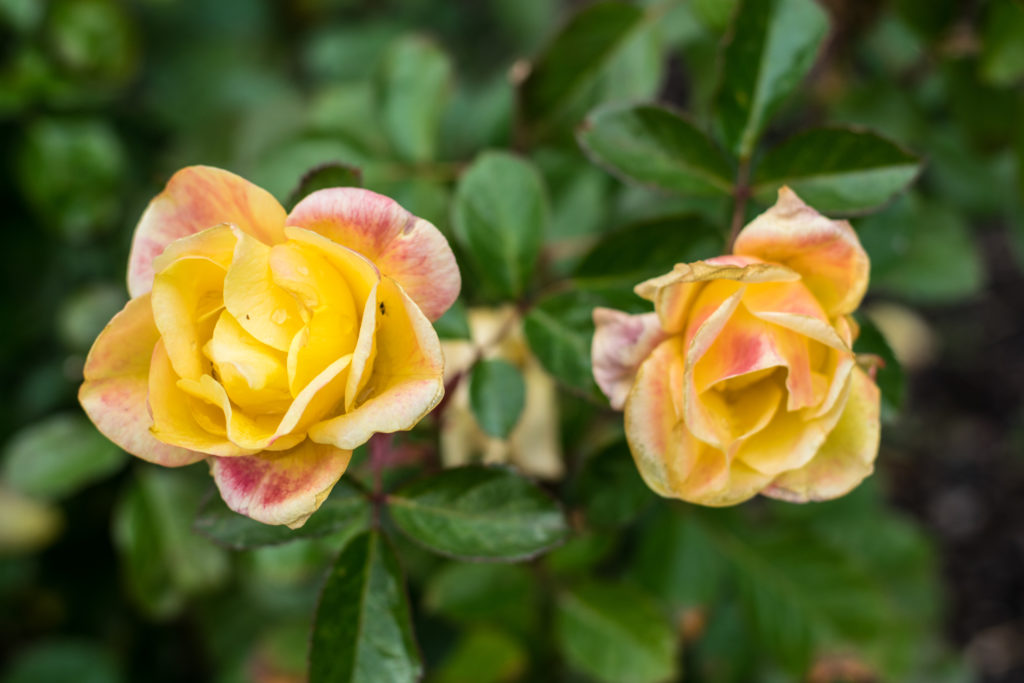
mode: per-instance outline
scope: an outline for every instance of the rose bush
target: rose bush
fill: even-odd
[[[100,431],[131,454],[164,466],[179,466],[206,459],[223,498],[232,509],[265,523],[299,526],[314,512],[346,469],[352,450],[377,433],[409,429],[437,404],[444,392],[441,344],[431,324],[454,302],[460,287],[459,272],[448,243],[433,225],[408,213],[391,199],[358,188],[320,190],[305,198],[288,214],[270,194],[230,172],[208,167],[189,167],[178,172],[145,211],[135,232],[128,269],[130,300],[97,338],[87,358],[79,400]]]
[[[872,472],[879,441],[880,393],[874,382],[858,365],[851,347],[858,330],[851,316],[867,290],[869,259],[848,222],[830,220],[802,202],[789,188],[781,188],[777,204],[745,227],[736,239],[733,254],[676,266],[672,272],[637,285],[636,293],[654,304],[655,312],[633,316],[609,309],[596,309],[592,358],[595,379],[615,408],[624,408],[626,434],[638,468],[648,485],[659,494],[705,505],[721,506],[739,503],[759,493],[791,501],[826,500],[846,493]]]

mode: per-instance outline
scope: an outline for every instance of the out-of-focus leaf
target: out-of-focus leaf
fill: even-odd
[[[414,637],[404,582],[397,558],[387,541],[377,531],[368,531],[351,540],[342,551],[326,580],[314,621],[309,662],[309,683],[375,683],[382,680],[398,682],[420,680],[423,667]]]
[[[956,0],[895,0],[894,5],[895,12],[902,18],[905,23],[925,38],[932,41],[938,41],[948,31],[960,12],[963,4]]]
[[[334,533],[345,527],[363,528],[368,524],[370,516],[369,504],[360,491],[343,478],[335,485],[327,499],[302,527],[292,530],[287,527],[263,524],[230,510],[216,492],[209,497],[199,510],[193,525],[196,530],[221,545],[237,550],[284,543],[298,539],[319,537]]]
[[[671,271],[675,264],[695,261],[720,254],[723,241],[721,231],[703,218],[693,215],[678,215],[634,224],[607,234],[585,255],[576,268],[574,275],[589,284],[604,283],[609,285],[622,283],[630,287],[646,279]]]
[[[45,5],[34,0],[0,0],[0,21],[13,27],[22,32],[27,32],[36,28],[42,19],[46,9]]]
[[[333,137],[319,136],[301,138],[290,140],[269,150],[259,161],[251,174],[252,181],[270,192],[282,202],[288,202],[295,193],[297,184],[301,182],[310,170],[325,167],[357,167],[365,172],[369,169],[364,168],[365,154],[349,144]]]
[[[509,143],[514,107],[514,87],[503,73],[480,85],[472,86],[460,82],[445,110],[441,125],[441,137],[442,145],[440,154],[441,158],[468,158],[481,149],[506,147]]]
[[[843,128],[822,128],[804,131],[768,151],[758,165],[754,175],[754,193],[758,200],[768,204],[773,204],[778,187],[787,185],[812,207],[827,215],[868,212],[877,208],[905,189],[918,174],[921,166],[919,159],[883,137],[868,131]]]
[[[51,4],[47,24],[48,40],[57,59],[63,66],[78,77],[104,84],[119,85],[131,77],[139,63],[136,30],[123,6],[114,0],[60,0]]]
[[[462,299],[457,299],[454,303],[433,325],[440,339],[471,339],[471,334],[466,307]]]
[[[125,680],[112,653],[98,644],[83,640],[56,639],[42,641],[18,653],[11,663],[2,679],[3,683],[119,683]]]
[[[462,624],[487,624],[498,625],[515,633],[527,635],[537,622],[539,590],[534,575],[525,565],[488,563],[451,563],[431,577],[425,589],[424,604],[428,611]]]
[[[663,107],[652,105],[611,105],[592,112],[577,133],[580,144],[593,160],[622,179],[681,194],[704,195],[729,194],[732,189],[732,170],[728,162],[710,139],[687,119]]]
[[[683,512],[662,505],[652,523],[643,527],[639,548],[635,556],[634,575],[638,582],[662,600],[677,609],[687,607],[711,607],[718,598],[725,581],[725,565],[704,529],[687,509]]]
[[[64,519],[59,507],[21,494],[0,483],[0,556],[6,560],[10,555],[34,553],[44,548],[54,541],[61,531]],[[0,586],[0,600],[4,590]]]
[[[179,612],[187,597],[213,589],[226,578],[228,567],[225,552],[191,530],[191,511],[198,507],[202,493],[185,471],[142,466],[136,470],[136,477],[115,508],[113,523],[114,540],[120,552],[122,564],[131,593],[140,606],[153,617],[168,618]]]
[[[594,329],[592,311],[595,306],[606,306],[632,312],[642,312],[647,302],[635,296],[629,288],[605,289],[578,289],[545,297],[534,306],[524,319],[524,331],[531,349],[543,367],[557,379],[568,386],[598,396],[591,372],[590,357],[591,341]]]
[[[336,135],[366,154],[368,158],[382,158],[386,157],[388,144],[378,112],[374,85],[369,82],[351,82],[335,83],[315,93],[311,101],[303,104],[301,114],[312,133],[323,135]]]
[[[654,683],[671,679],[676,671],[676,639],[667,619],[644,593],[627,585],[592,582],[559,594],[556,615],[556,631],[562,652],[572,667],[600,681],[608,683]]]
[[[126,296],[122,288],[109,285],[97,285],[83,288],[70,296],[63,302],[57,317],[58,331],[64,343],[73,350],[87,350],[104,327],[126,302]]]
[[[871,286],[874,290],[889,292],[915,301],[942,302],[961,300],[978,292],[983,284],[982,262],[967,226],[955,207],[945,204],[927,203],[914,195],[895,204],[886,211],[858,222],[856,226],[862,242],[872,260]]]
[[[627,37],[619,50],[612,57],[602,71],[598,90],[601,102],[620,101],[648,101],[656,98],[665,75],[667,61],[664,52],[664,42],[659,21],[645,21]]]
[[[481,275],[500,295],[515,298],[525,292],[530,282],[548,220],[548,209],[542,177],[529,162],[505,152],[486,152],[479,156],[461,178],[456,190],[452,220],[454,232]]]
[[[41,118],[35,120],[24,134],[17,160],[18,183],[37,213],[61,234],[72,241],[81,242],[94,233],[107,228],[117,214],[121,199],[118,191],[127,165],[121,141],[106,122],[93,119],[72,120]]]
[[[623,442],[616,442],[588,459],[576,482],[580,499],[588,524],[598,528],[614,527],[630,523],[655,501],[656,496],[645,484],[638,473],[627,444]]]
[[[126,457],[123,451],[100,434],[86,418],[77,414],[58,414],[27,427],[18,432],[7,445],[3,454],[3,478],[12,488],[31,496],[46,499],[61,499],[73,494],[82,488],[111,474],[122,466]]]
[[[813,65],[829,27],[827,14],[814,0],[741,0],[734,16],[730,34],[726,38],[722,53],[722,68],[716,96],[715,114],[717,130],[728,147],[741,158],[749,158],[762,132],[784,101],[797,87]]]
[[[547,244],[570,241],[597,233],[606,227],[611,213],[610,204],[612,186],[615,181],[606,173],[592,164],[577,150],[549,146],[533,151],[533,158],[544,178],[550,196],[551,212],[550,228],[546,237]]]
[[[997,0],[989,5],[982,40],[981,75],[992,84],[998,86],[1009,86],[1024,78],[1024,6],[1014,0]]]
[[[901,365],[883,335],[871,321],[863,317],[858,317],[860,333],[854,344],[854,352],[877,355],[884,364],[877,368],[875,380],[881,391],[883,418],[892,419],[902,411],[906,389],[906,379]]]
[[[395,150],[402,159],[421,162],[435,159],[437,151],[441,118],[451,86],[452,64],[446,53],[432,42],[417,36],[407,36],[396,41],[383,57],[378,78],[380,111],[387,134]]]
[[[293,206],[306,196],[322,189],[341,187],[362,187],[362,175],[359,168],[338,162],[329,162],[310,169],[302,176],[297,186],[292,192],[289,199],[289,205]]]
[[[693,0],[692,4],[694,15],[710,28],[719,32],[726,30],[735,11],[738,0]]]
[[[567,523],[558,504],[530,481],[506,469],[469,466],[447,470],[420,480],[388,496],[389,510],[397,526],[411,538],[439,553],[465,559],[516,561],[540,554],[562,541],[568,531]]]
[[[500,683],[519,680],[527,665],[527,653],[518,641],[500,631],[488,628],[478,628],[465,633],[453,650],[441,664],[433,680],[437,683]]]
[[[575,14],[561,29],[534,62],[532,68],[520,87],[520,116],[525,126],[537,137],[543,134],[548,126],[563,113],[584,90],[594,83],[604,66],[623,47],[631,33],[641,25],[644,15],[643,9],[621,2],[601,2],[589,6]]]
[[[479,425],[483,431],[497,438],[506,438],[518,422],[525,403],[526,388],[522,373],[512,364],[499,359],[487,359],[479,362],[473,367],[469,380],[470,404]]]
[[[586,531],[573,534],[564,544],[547,555],[543,561],[546,568],[552,575],[563,578],[592,576],[597,566],[614,552],[617,546],[615,535],[596,531]]]

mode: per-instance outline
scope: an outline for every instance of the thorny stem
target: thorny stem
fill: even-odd
[[[735,241],[744,224],[746,205],[751,193],[749,182],[750,161],[748,157],[740,160],[734,194],[734,203],[729,236],[727,242],[727,253],[732,253]]]

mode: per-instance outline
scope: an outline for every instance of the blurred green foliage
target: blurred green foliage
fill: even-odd
[[[854,221],[873,262],[872,296],[936,308],[972,300],[987,284],[978,242],[986,231],[1008,229],[1024,265],[1024,8],[1015,0],[774,1],[619,2],[367,0],[192,2],[184,0],[0,0],[0,146],[4,231],[2,374],[7,409],[0,414],[3,487],[65,511],[65,529],[51,547],[30,553],[0,546],[0,682],[303,680],[309,663],[313,680],[410,680],[421,667],[430,681],[636,680],[797,681],[831,657],[850,657],[889,681],[969,680],[970,673],[946,644],[935,556],[923,531],[886,504],[886,470],[844,500],[802,507],[760,501],[732,510],[702,510],[658,500],[639,480],[620,435],[621,421],[600,402],[588,365],[594,305],[642,311],[633,283],[724,248],[737,168],[752,165],[754,190],[747,217],[768,205],[777,186],[786,181],[837,213],[874,214]],[[388,472],[395,507],[376,532],[360,491],[372,478],[362,457],[302,533],[254,528],[218,504],[202,466],[168,472],[125,458],[74,411],[87,346],[126,297],[122,282],[131,232],[146,203],[179,166],[220,165],[255,181],[289,204],[316,186],[363,183],[440,226],[456,248],[464,279],[463,298],[437,326],[443,337],[467,337],[467,307],[513,301],[524,313],[527,345],[560,386],[558,409],[568,478],[543,487],[495,474],[499,482],[405,483],[417,469]],[[522,409],[519,371],[506,365],[477,366],[473,404],[482,427],[492,435],[506,435]],[[879,376],[892,420],[903,404],[902,374],[880,334],[868,325],[858,350],[891,360]],[[395,526],[446,556],[522,559],[566,539],[547,556],[519,564],[477,564],[440,558],[395,533]],[[358,654],[398,642],[374,671]],[[427,424],[406,440],[412,451],[435,438]],[[412,505],[434,505],[433,518],[407,514]],[[476,485],[496,489],[476,499],[459,498]],[[473,517],[474,528],[450,522],[455,513]],[[0,525],[29,524],[7,515]]]

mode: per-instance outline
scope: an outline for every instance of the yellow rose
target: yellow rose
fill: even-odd
[[[79,400],[100,431],[131,454],[165,466],[179,466],[206,459],[223,498],[232,509],[264,523],[300,526],[319,506],[347,467],[352,451],[375,433],[408,430],[443,397],[443,364],[439,341],[431,325],[456,299],[461,279],[449,244],[433,225],[408,213],[391,199],[358,188],[320,190],[303,199],[289,215],[269,193],[224,170],[193,166],[178,172],[148,207],[135,231],[128,271],[130,301],[96,339],[86,362]]]
[[[672,272],[637,285],[636,294],[654,303],[655,313],[629,315],[608,309],[596,309],[592,356],[595,379],[615,408],[625,408],[625,430],[636,463],[648,486],[661,495],[713,506],[735,505],[759,493],[791,501],[825,500],[845,494],[871,473],[878,448],[880,392],[873,381],[857,364],[851,347],[858,330],[850,317],[867,291],[869,260],[848,222],[829,220],[802,202],[790,189],[782,188],[777,204],[745,227],[736,240],[733,254],[675,267]]]
[[[498,308],[473,308],[468,311],[468,322],[472,340],[443,340],[446,383],[454,382],[457,376],[467,374],[478,357],[502,359],[515,365],[522,373],[526,390],[524,406],[519,421],[505,440],[489,436],[478,425],[470,407],[469,383],[463,379],[446,402],[440,430],[441,458],[445,466],[452,467],[471,463],[477,455],[486,464],[511,464],[527,475],[546,480],[562,479],[565,470],[561,452],[558,429],[557,388],[555,382],[529,351],[523,331],[521,317],[513,305]]]

